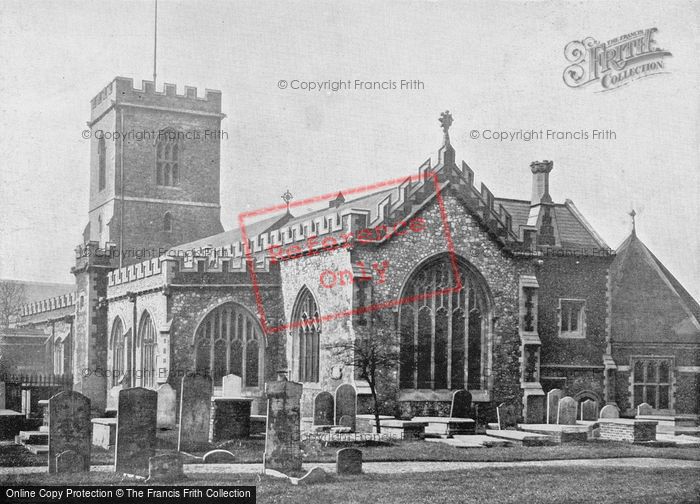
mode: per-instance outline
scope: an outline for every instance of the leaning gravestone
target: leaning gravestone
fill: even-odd
[[[139,387],[120,391],[118,407],[115,454],[115,472],[121,472],[139,474],[147,473],[149,466],[149,459],[155,455],[157,414],[157,391]]]
[[[158,429],[172,429],[175,427],[176,419],[176,393],[170,384],[166,383],[157,388],[157,425]]]
[[[455,418],[471,418],[471,411],[472,397],[471,393],[464,389],[455,391],[452,396],[451,408],[450,413],[450,417]]]
[[[242,396],[242,378],[234,374],[230,374],[222,377],[222,393],[223,397],[233,397],[237,398]]]
[[[183,377],[181,384],[180,405],[180,420],[178,438],[178,451],[196,449],[209,441],[211,410],[212,382],[211,377],[199,375],[188,375]]]
[[[561,398],[558,404],[557,424],[564,425],[576,425],[577,407],[577,403],[572,397],[568,397]]]
[[[619,408],[615,405],[610,404],[605,406],[601,409],[599,417],[602,419],[607,418],[619,418],[619,412],[620,414]]]
[[[334,425],[334,402],[333,395],[326,391],[321,391],[314,399],[313,425]]]
[[[514,407],[505,403],[501,403],[497,408],[497,414],[499,426],[499,430],[504,430],[508,428],[517,426],[515,411]]]
[[[57,394],[49,399],[49,446],[48,459],[49,473],[58,473],[57,462],[57,456],[67,451],[73,452],[73,454],[66,454],[65,462],[61,464],[62,468],[71,467],[73,472],[76,465],[76,457],[80,457],[82,461],[79,465],[82,471],[89,471],[90,467],[91,449],[92,443],[91,402],[87,397],[77,392],[65,391]]]
[[[362,451],[355,448],[344,448],[337,451],[336,462],[336,470],[337,474],[362,474]]]
[[[300,400],[303,388],[302,383],[289,382],[285,378],[277,381],[266,383],[265,389],[268,402],[267,413],[267,426],[264,457],[264,469],[272,469],[284,472],[300,470],[302,465],[302,457],[300,447]]]
[[[352,428],[354,432],[356,427],[357,397],[356,391],[354,386],[346,383],[337,387],[335,394],[335,424],[340,426],[340,419],[344,416],[349,416],[351,419],[351,425],[345,425]]]
[[[651,415],[653,414],[652,410],[652,406],[647,403],[641,403],[637,408],[637,412],[636,416],[646,416]]]
[[[586,399],[585,401],[581,402],[581,421],[594,421],[598,419],[598,409],[597,402],[590,399]]]
[[[547,424],[557,424],[558,404],[563,395],[563,390],[556,388],[547,393]]]

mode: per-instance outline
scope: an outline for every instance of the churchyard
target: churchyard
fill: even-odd
[[[544,423],[521,423],[514,405],[502,404],[496,408],[496,422],[479,422],[468,391],[456,391],[447,416],[403,418],[379,416],[380,432],[375,415],[359,414],[354,386],[343,383],[334,393],[322,392],[315,397],[313,417],[300,416],[301,385],[282,378],[266,384],[267,415],[251,415],[251,401],[240,394],[240,377],[225,376],[222,392],[215,397],[210,377],[184,376],[178,394],[167,384],[155,391],[141,388],[112,390],[106,417],[93,417],[89,399],[76,392],[64,391],[44,402],[44,424],[37,431],[22,431],[0,443],[0,484],[201,485],[256,485],[260,503],[292,499],[313,502],[358,502],[380,498],[382,502],[428,501],[461,502],[468,493],[470,502],[521,502],[524,494],[534,502],[598,501],[603,502],[696,502],[700,492],[697,475],[700,468],[700,437],[690,436],[694,427],[662,425],[642,404],[634,418],[621,418],[612,404],[601,408],[589,401],[578,403],[557,389],[550,392],[542,409]],[[558,485],[532,485],[556,480]]]

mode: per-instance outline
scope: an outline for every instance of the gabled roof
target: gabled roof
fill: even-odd
[[[637,236],[636,231],[632,231],[630,235],[618,248],[616,254],[616,258],[613,264],[613,269],[621,269],[624,264],[631,253],[638,252],[646,259],[647,263],[657,272],[660,277],[679,298],[690,315],[694,317],[698,324],[700,324],[700,305],[688,292],[675,277],[651,251],[646,246]]]

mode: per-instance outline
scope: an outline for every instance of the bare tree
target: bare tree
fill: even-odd
[[[25,302],[25,286],[18,282],[2,280],[0,283],[0,327],[8,327],[14,315],[18,315],[20,306]]]
[[[354,341],[344,340],[327,345],[336,361],[354,369],[358,378],[364,380],[368,383],[372,399],[377,433],[381,432],[379,409],[379,397],[385,384],[393,383],[392,375],[399,362],[399,354],[394,335],[390,332],[382,329],[374,330],[362,328],[358,331]]]

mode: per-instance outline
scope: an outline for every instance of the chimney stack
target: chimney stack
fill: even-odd
[[[530,166],[533,174],[533,183],[532,188],[531,207],[543,203],[552,203],[552,199],[549,193],[549,174],[553,168],[553,161],[544,160],[544,161],[533,161]]]

